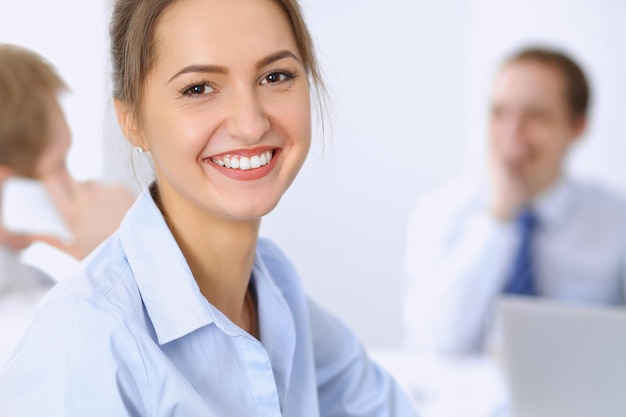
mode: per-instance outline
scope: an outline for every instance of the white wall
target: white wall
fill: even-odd
[[[402,340],[401,309],[403,286],[402,262],[405,224],[411,205],[421,193],[453,175],[462,164],[466,140],[467,66],[465,38],[467,6],[464,0],[427,1],[388,0],[366,1],[309,0],[306,8],[326,77],[332,107],[331,130],[324,140],[325,148],[322,154],[319,136],[307,165],[279,206],[265,221],[262,232],[275,239],[294,260],[311,295],[353,327],[368,344],[374,346],[397,346]]]
[[[626,3],[620,0],[436,0],[305,0],[305,7],[329,88],[331,102],[329,128],[324,140],[317,134],[309,160],[277,209],[265,219],[261,233],[276,240],[294,261],[310,294],[349,324],[370,347],[398,346],[402,339],[401,310],[404,278],[402,268],[405,225],[411,205],[421,194],[460,173],[466,165],[477,173],[481,160],[487,95],[494,70],[502,56],[526,41],[546,41],[568,49],[589,71],[595,92],[591,129],[573,161],[574,172],[602,180],[626,192],[626,177],[620,167],[625,149],[626,51],[622,45],[626,35]],[[107,18],[103,1],[68,0],[11,2],[0,0],[0,41],[19,42],[39,51],[55,63],[75,93],[67,101],[67,111],[76,139],[69,161],[70,169],[80,177],[101,175],[128,178],[128,150],[121,143],[107,100],[108,90],[106,35]],[[58,10],[72,10],[71,16],[60,15]]]
[[[275,212],[266,221],[263,231],[277,240],[294,259],[311,294],[349,323],[370,346],[393,346],[401,343],[401,309],[404,280],[402,261],[405,226],[410,207],[423,192],[468,169],[471,175],[481,175],[487,102],[492,77],[501,59],[526,42],[539,42],[563,48],[577,58],[588,71],[594,91],[590,130],[573,158],[572,171],[626,191],[626,176],[621,168],[626,152],[626,126],[623,122],[626,103],[626,52],[622,43],[626,36],[626,2],[609,0],[513,0],[373,1],[353,0],[309,0],[307,10],[329,83],[334,110],[334,137],[327,137],[325,154],[314,153],[303,173]]]

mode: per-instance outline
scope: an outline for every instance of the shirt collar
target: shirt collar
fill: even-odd
[[[563,222],[567,222],[567,216],[573,207],[572,201],[573,199],[573,191],[571,183],[566,178],[561,178],[535,199],[533,206],[542,227],[556,227]]]
[[[186,261],[148,189],[142,192],[134,206],[130,209],[119,230],[120,240],[138,287],[146,310],[155,330],[160,345],[180,338],[200,328],[213,323],[229,335],[241,335],[245,333],[211,305],[201,293]],[[292,312],[282,290],[273,279],[270,269],[263,259],[263,250],[257,250],[252,275],[257,295],[260,331],[264,346],[270,358],[282,404],[290,381],[295,351],[296,329]]]
[[[146,187],[129,211],[120,227],[119,233],[122,246],[135,279],[148,315],[153,325],[160,344],[165,344],[188,334],[215,321],[215,315],[210,305],[201,292],[182,253],[150,193],[150,189]]]

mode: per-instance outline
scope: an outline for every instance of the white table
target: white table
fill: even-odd
[[[508,396],[500,369],[495,360],[486,356],[450,357],[411,353],[399,350],[386,350],[374,349],[369,352],[374,360],[389,371],[410,396],[421,417],[508,417]]]

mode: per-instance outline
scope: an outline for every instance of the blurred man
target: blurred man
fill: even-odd
[[[74,238],[70,243],[51,236],[33,236],[18,234],[9,230],[0,221],[0,367],[5,362],[29,321],[39,300],[55,283],[39,270],[20,262],[19,253],[36,240],[43,241],[56,247],[81,260],[116,229],[135,197],[125,188],[119,185],[103,185],[92,182],[76,183],[67,170],[65,160],[71,144],[70,131],[58,100],[58,95],[66,90],[65,84],[50,65],[33,52],[14,46],[0,44],[0,192],[6,180],[12,177],[24,177],[39,180],[44,184],[56,208],[67,225]]]
[[[580,67],[563,53],[542,49],[525,49],[506,60],[496,77],[492,92],[488,147],[489,175],[487,184],[472,187],[462,181],[447,186],[419,202],[413,211],[409,226],[405,262],[410,284],[405,311],[407,341],[411,347],[454,353],[479,352],[484,349],[492,324],[494,303],[501,294],[547,297],[566,301],[599,304],[622,304],[625,298],[624,289],[626,258],[626,201],[594,185],[581,183],[568,177],[565,168],[566,157],[585,130],[589,98],[588,83]]]

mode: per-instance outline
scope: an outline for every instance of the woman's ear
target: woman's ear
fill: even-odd
[[[128,104],[118,99],[114,99],[114,104],[117,120],[123,134],[133,147],[140,148],[144,151],[148,151],[147,143],[144,141],[139,128],[137,120],[134,113]]]

